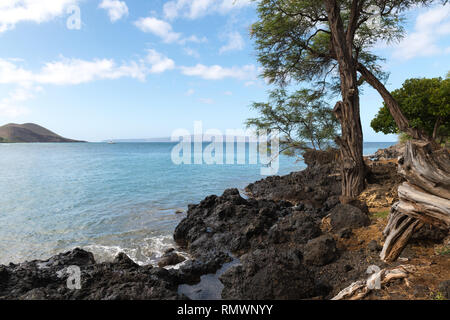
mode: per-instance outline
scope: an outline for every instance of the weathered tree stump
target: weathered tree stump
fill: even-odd
[[[404,156],[399,158],[398,171],[407,181],[398,188],[399,200],[391,209],[388,224],[383,233],[386,238],[380,257],[385,261],[393,261],[397,259],[413,233],[425,223],[434,225],[441,228],[450,228],[450,154],[448,150],[435,145],[431,142],[412,140],[407,142]]]
[[[424,224],[419,220],[404,214],[398,211],[399,201],[392,206],[389,221],[383,233],[386,238],[380,257],[383,261],[393,261],[397,259],[413,234],[415,230],[417,230]]]

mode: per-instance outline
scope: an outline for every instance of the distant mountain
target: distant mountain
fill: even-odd
[[[11,123],[0,127],[0,142],[63,142],[83,142],[62,137],[51,131],[45,128],[38,125],[32,123],[20,124],[15,124]]]

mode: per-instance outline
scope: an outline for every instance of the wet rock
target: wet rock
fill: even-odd
[[[29,291],[25,294],[20,297],[19,296],[19,300],[46,300],[47,296],[43,290],[41,289],[37,289],[37,288]]]
[[[204,255],[200,258],[186,261],[180,268],[181,269],[175,271],[180,282],[180,283],[191,284],[195,284],[199,282],[202,275],[214,273],[225,263],[229,262],[233,259],[227,254],[222,252],[210,252],[206,255]]]
[[[159,267],[164,267],[169,266],[176,265],[186,260],[184,257],[174,252],[168,252],[162,256],[158,264]]]
[[[241,197],[237,189],[229,189],[224,192],[222,196],[210,196],[206,198],[197,205],[190,205],[186,218],[182,220],[175,230],[174,239],[181,247],[186,248],[195,259],[209,265],[217,265],[210,259],[217,260],[216,256],[228,256],[233,252],[248,250],[261,244],[271,227],[281,218],[292,213],[292,204],[286,201],[277,202],[266,200],[245,199]]]
[[[47,265],[57,266],[58,265],[69,265],[84,266],[88,265],[95,264],[95,260],[93,254],[79,248],[75,248],[74,250],[59,254],[53,257],[48,260]]]
[[[334,239],[328,235],[324,235],[309,241],[306,245],[303,252],[304,258],[305,263],[320,266],[326,265],[334,260],[338,257],[338,252],[336,247],[336,243]]]
[[[358,208],[348,204],[338,204],[330,213],[330,223],[333,230],[339,230],[345,228],[350,228],[352,229],[367,226],[370,224],[370,220],[367,214],[363,212]]]
[[[180,280],[175,272],[170,274],[167,270],[150,266],[140,266],[134,263],[129,257],[122,253],[117,256],[113,262],[96,263],[91,253],[78,248],[68,252],[57,255],[47,260],[42,261],[38,260],[1,267],[0,272],[4,275],[0,285],[0,299],[14,299],[37,300],[47,299],[52,300],[70,300],[74,299],[101,300],[134,299],[140,300],[155,299],[181,299],[176,290]],[[68,267],[78,267],[80,271],[80,283],[81,289],[72,289],[67,286],[68,277],[76,274],[68,272]]]
[[[139,267],[132,259],[128,257],[125,253],[121,252],[115,257],[114,262],[115,263],[122,266],[126,268],[134,268]]]
[[[7,280],[9,276],[8,269],[4,266],[0,266],[0,283],[1,283]]]

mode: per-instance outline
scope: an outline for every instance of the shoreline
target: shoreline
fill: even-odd
[[[396,186],[401,182],[396,175],[396,161],[384,160],[382,152],[370,160],[373,171],[367,191],[360,202],[344,205],[339,204],[340,177],[333,162],[334,155],[305,158],[308,166],[305,170],[282,176],[269,177],[250,184],[245,189],[247,196],[243,198],[237,189],[226,189],[222,196],[209,196],[199,203],[188,207],[186,217],[178,224],[173,235],[179,251],[186,251],[186,256],[174,250],[166,250],[159,266],[139,266],[122,252],[111,262],[96,263],[92,253],[79,249],[56,255],[45,261],[32,261],[0,267],[0,282],[5,283],[0,290],[0,299],[219,299],[331,299],[353,282],[367,277],[366,269],[373,264],[381,268],[396,267],[399,263],[388,265],[378,259],[382,241],[380,230],[382,221],[376,218],[374,209],[388,208],[395,199]],[[71,265],[77,265],[81,272],[81,290],[66,289],[66,277],[57,275]],[[432,229],[431,233],[440,241],[445,236]],[[393,158],[392,152],[385,150],[384,155]],[[367,232],[373,233],[368,237]]]

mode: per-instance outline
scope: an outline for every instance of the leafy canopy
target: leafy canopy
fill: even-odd
[[[448,137],[450,133],[450,78],[448,74],[447,79],[437,78],[428,79],[424,78],[416,78],[406,80],[401,88],[392,92],[393,97],[395,98],[404,114],[409,121],[412,127],[418,128],[424,130],[431,138],[435,132],[434,138],[441,138]],[[386,134],[394,133],[392,134],[400,133],[397,126],[389,112],[388,108],[384,105],[372,121],[370,126],[377,132],[382,132]]]
[[[259,117],[246,120],[247,126],[255,128],[259,131],[264,130],[270,133],[275,130],[278,130],[282,136],[280,140],[281,149],[283,153],[292,156],[299,156],[304,151],[310,148],[322,150],[330,146],[337,134],[338,126],[338,122],[331,109],[326,102],[322,93],[306,89],[297,91],[290,95],[283,88],[271,91],[268,103],[253,103],[252,107],[260,113]]]
[[[340,80],[337,71],[337,58],[331,39],[331,35],[325,3],[334,0],[259,0],[258,7],[259,21],[252,25],[252,35],[255,40],[258,58],[263,67],[262,76],[272,83],[278,83],[283,85],[292,80],[297,81],[319,81],[325,89],[326,85],[335,90],[339,88]],[[361,63],[382,81],[388,77],[379,64],[382,59],[374,54],[370,50],[375,44],[381,42],[390,43],[401,39],[405,33],[402,25],[405,11],[415,5],[432,3],[432,0],[336,0],[344,25],[345,33],[344,37],[348,43],[355,63]],[[365,81],[360,78],[360,85]]]

